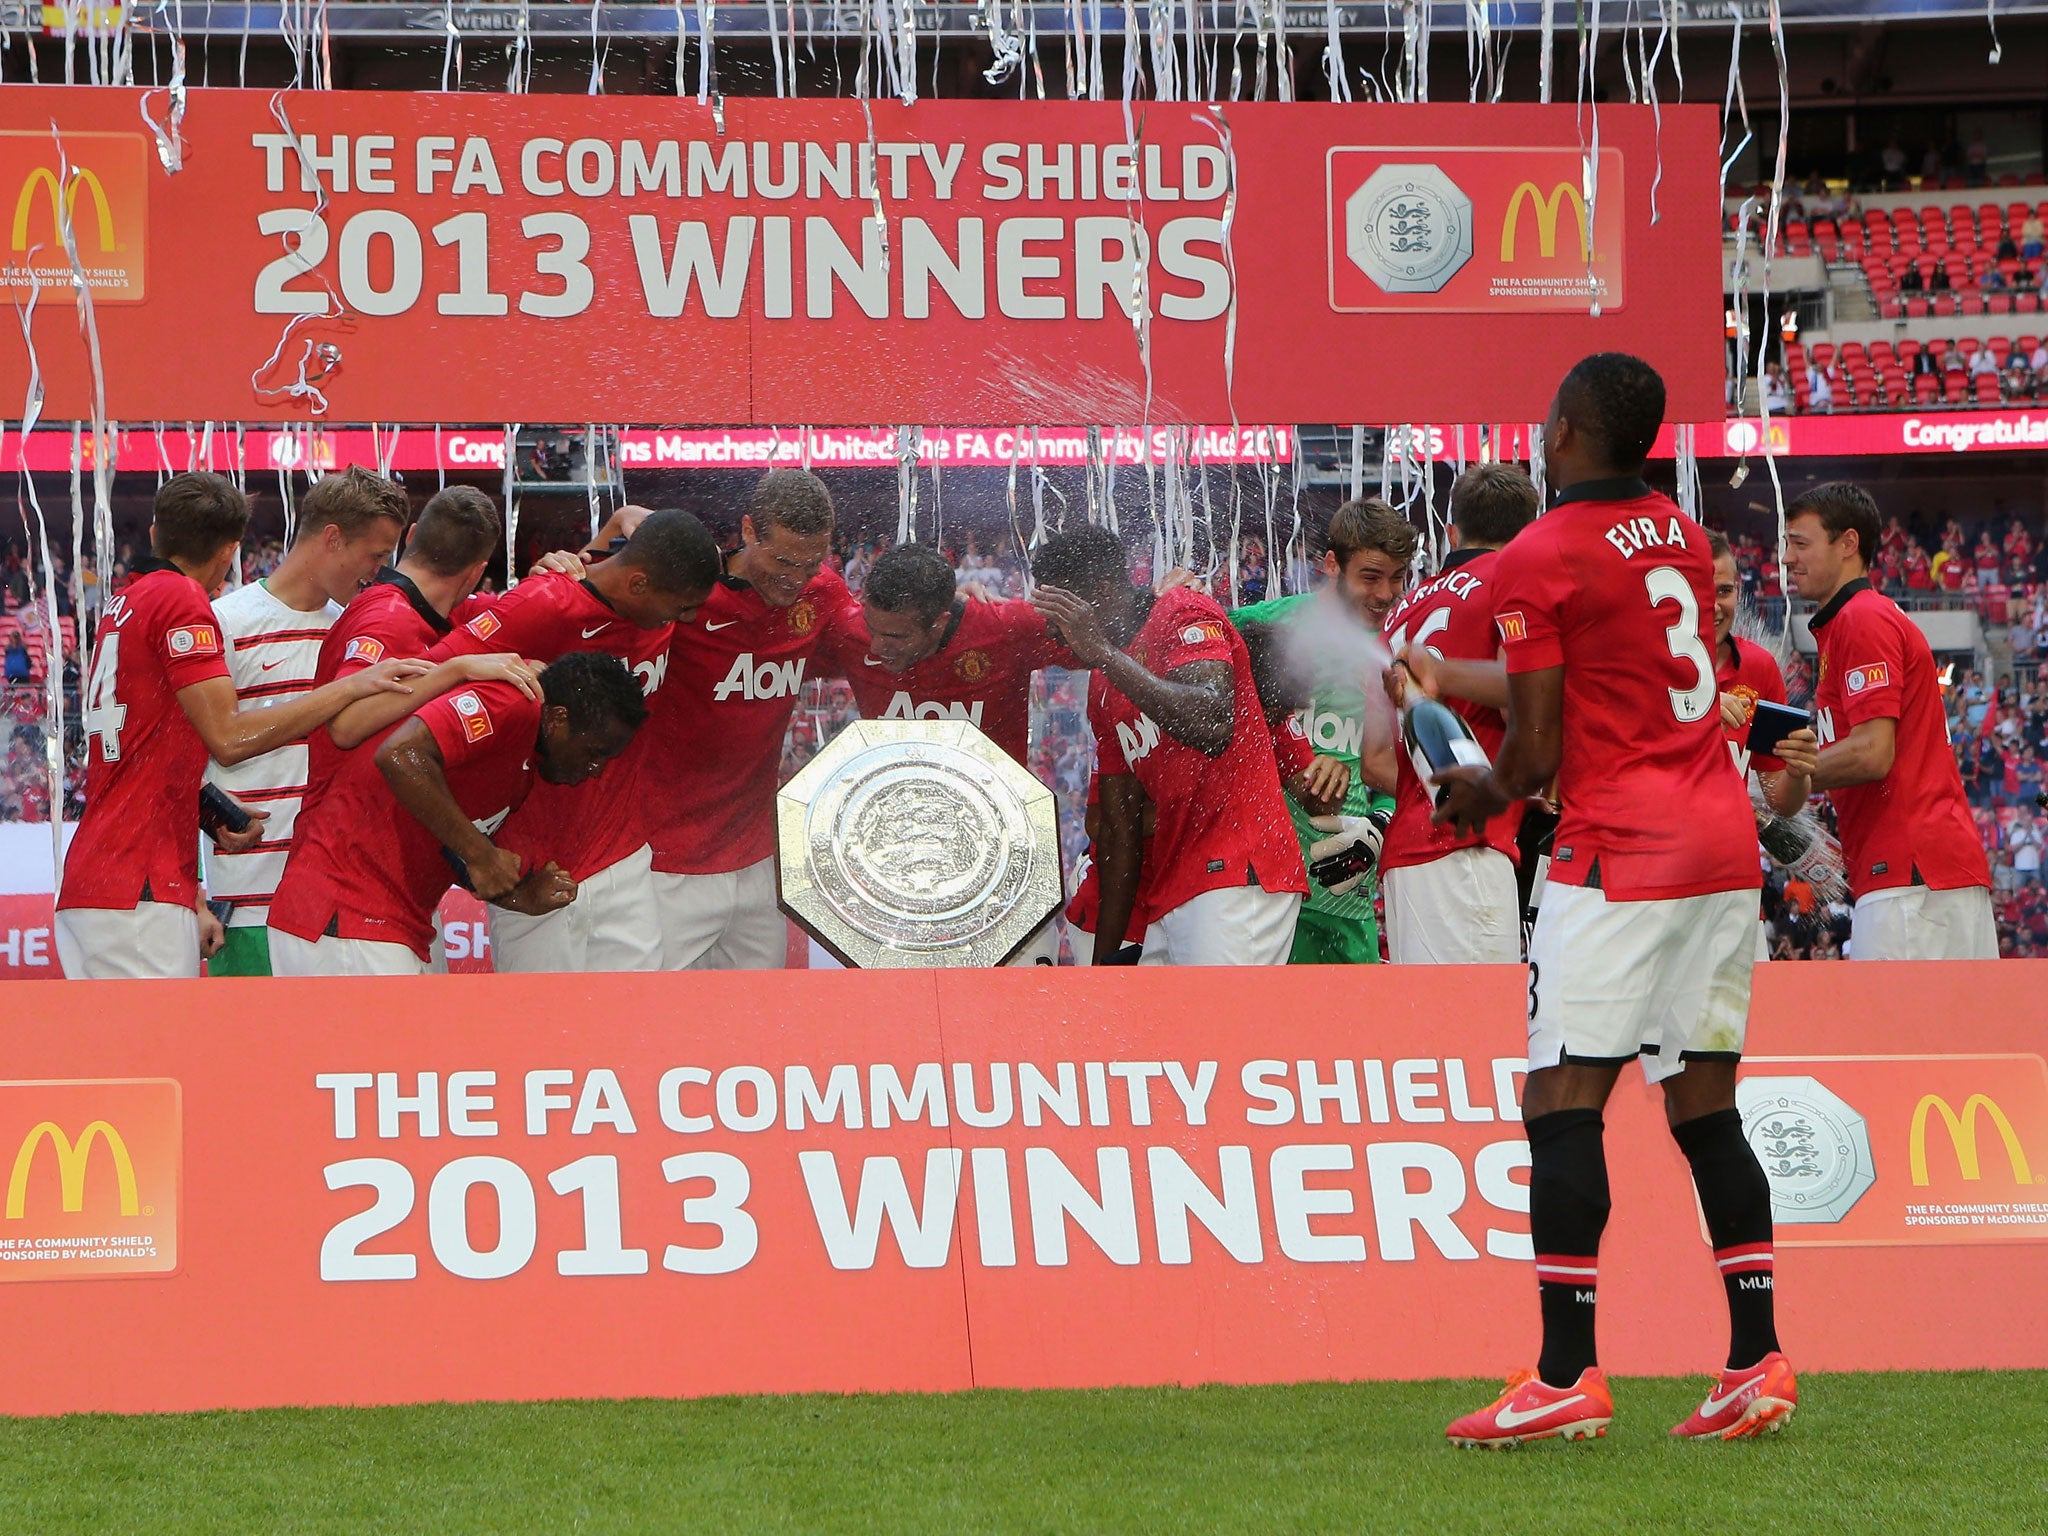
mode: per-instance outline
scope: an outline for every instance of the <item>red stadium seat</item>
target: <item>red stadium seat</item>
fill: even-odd
[[[1988,346],[1994,360],[2001,370],[2005,367],[2012,349],[2012,342],[2006,337],[1994,337],[1989,341]]]
[[[1830,342],[1816,342],[1809,347],[1808,355],[1815,366],[1825,368],[1831,363],[1836,354],[1836,346]]]
[[[2012,313],[2012,295],[2004,292],[1993,292],[1985,295],[1984,302],[1987,314],[2002,315]]]
[[[1939,362],[1950,349],[1950,343],[1944,338],[1937,337],[1929,340],[1926,344],[1926,348]]]
[[[2014,344],[2017,350],[2029,354],[2039,345],[2039,337],[2032,335],[2022,335],[2016,339]]]
[[[1943,381],[1945,398],[1949,404],[1963,404],[1967,402],[1968,390],[1967,381],[1960,371],[1947,373]]]
[[[1914,381],[1913,389],[1916,402],[1920,404],[1931,404],[1936,402],[1940,394],[1940,383],[1933,375],[1920,375]]]
[[[2040,295],[2033,291],[2024,291],[2015,296],[2015,312],[2023,314],[2034,314],[2042,311],[2042,300]]]
[[[1975,398],[1980,403],[1997,404],[2002,398],[1998,380],[1994,375],[1983,374],[1976,377],[1974,388]]]

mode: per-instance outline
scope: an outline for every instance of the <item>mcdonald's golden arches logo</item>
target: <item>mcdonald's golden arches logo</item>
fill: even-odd
[[[1500,258],[1504,263],[1516,260],[1519,219],[1526,199],[1533,213],[1537,239],[1537,253],[1543,259],[1553,259],[1556,255],[1559,218],[1566,203],[1570,205],[1573,215],[1571,227],[1578,234],[1579,260],[1588,261],[1592,257],[1586,201],[1581,189],[1570,181],[1558,180],[1546,196],[1533,181],[1524,180],[1517,185],[1507,205],[1500,243]]]
[[[70,184],[60,189],[58,174],[46,166],[35,166],[24,181],[15,201],[9,242],[16,253],[29,250],[31,217],[39,190],[46,192],[50,227],[61,243],[64,224],[69,223],[83,253],[83,230],[78,222],[78,206],[82,195],[90,195],[92,211],[98,216],[89,228],[97,233],[98,251],[103,254],[114,250],[114,221],[103,182],[93,170],[83,167],[74,170]]]
[[[54,1147],[59,1173],[62,1211],[73,1215],[84,1212],[87,1167],[94,1146],[103,1141],[108,1148],[117,1185],[120,1215],[133,1217],[141,1213],[133,1161],[119,1133],[105,1120],[94,1120],[85,1127],[75,1143],[54,1122],[42,1121],[33,1127],[19,1147],[7,1185],[5,1212],[7,1220],[22,1220],[26,1215],[28,1181],[38,1150],[46,1140]]]
[[[0,1283],[167,1273],[176,1267],[182,1148],[180,1085],[167,1079],[0,1082],[0,1166],[6,1173],[4,1200],[0,1200]]]
[[[1957,1112],[1944,1097],[1931,1093],[1922,1096],[1914,1110],[1909,1129],[1909,1167],[1913,1185],[1925,1187],[1931,1183],[1926,1141],[1931,1111],[1947,1130],[1962,1180],[1977,1181],[1982,1177],[1977,1119],[1981,1111],[1996,1131],[2015,1184],[2030,1185],[2036,1181],[2027,1154],[2010,1119],[1998,1103],[1984,1093],[1971,1093]]]
[[[70,132],[59,125],[59,132],[0,131],[0,209],[5,211],[7,241],[0,273],[0,295],[23,302],[33,290],[43,303],[75,303],[81,273],[96,303],[138,302],[144,295],[149,150],[142,134]]]

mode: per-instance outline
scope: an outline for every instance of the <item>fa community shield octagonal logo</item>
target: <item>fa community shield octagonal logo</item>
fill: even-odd
[[[1774,1219],[1778,1224],[1840,1222],[1876,1180],[1867,1124],[1861,1114],[1812,1076],[1751,1077],[1739,1083],[1736,1096],[1745,1136],[1760,1161],[1770,1183]]]
[[[1435,164],[1387,164],[1376,169],[1345,203],[1346,252],[1353,263],[1386,293],[1438,292],[1471,260],[1473,209],[1469,196]]]

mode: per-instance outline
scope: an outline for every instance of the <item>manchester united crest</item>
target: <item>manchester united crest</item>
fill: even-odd
[[[806,598],[800,600],[787,611],[787,621],[790,629],[798,634],[808,633],[815,621],[815,607],[811,600]]]
[[[967,651],[956,660],[954,669],[958,677],[970,684],[981,682],[990,672],[990,662],[985,653],[976,649]]]

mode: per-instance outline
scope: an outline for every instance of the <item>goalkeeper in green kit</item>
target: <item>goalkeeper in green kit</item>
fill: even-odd
[[[1290,797],[1288,804],[1313,877],[1347,855],[1360,864],[1377,853],[1377,831],[1352,831],[1374,810],[1381,829],[1392,812],[1393,797],[1360,776],[1361,749],[1367,740],[1367,658],[1380,646],[1384,620],[1403,595],[1420,535],[1401,515],[1375,497],[1347,502],[1332,515],[1321,583],[1312,591],[1235,609],[1230,616],[1242,631],[1270,630],[1271,644],[1252,647],[1256,662],[1263,648],[1310,696],[1302,721],[1314,752],[1347,763],[1353,777],[1342,824],[1311,816]],[[1299,913],[1290,964],[1369,964],[1381,958],[1374,908],[1376,877],[1368,876],[1335,892],[1319,878],[1311,878],[1309,900]]]

